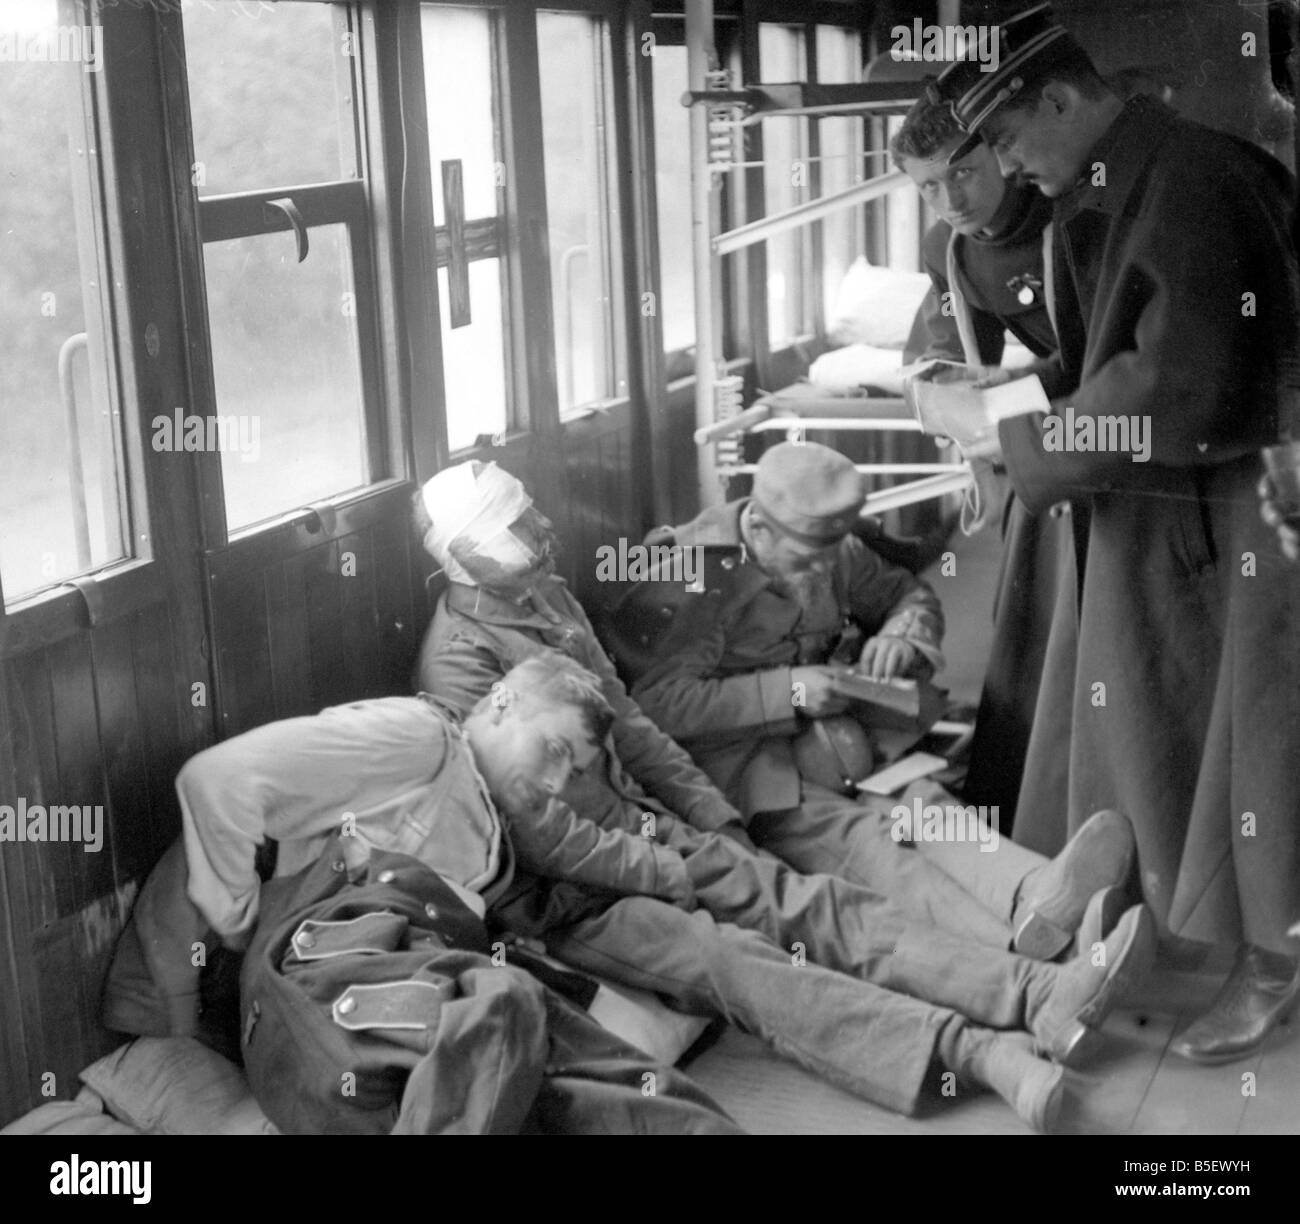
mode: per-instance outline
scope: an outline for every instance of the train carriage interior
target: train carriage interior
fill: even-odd
[[[197,1132],[270,1130],[233,1061],[199,1070],[160,1045],[143,1059],[102,1018],[104,983],[146,877],[182,831],[176,773],[198,751],[262,725],[368,699],[412,695],[411,673],[446,579],[411,526],[412,497],[433,474],[468,460],[492,461],[521,480],[562,541],[557,570],[594,620],[610,601],[598,555],[748,493],[760,456],[782,441],[819,442],[845,454],[867,478],[863,539],[936,589],[946,610],[948,780],[957,786],[988,659],[1001,552],[995,504],[972,534],[970,470],[918,429],[903,396],[904,347],[928,290],[922,238],[938,216],[889,157],[889,143],[935,66],[895,55],[898,28],[992,24],[1026,7],[1012,0],[0,0],[0,802],[17,814],[77,806],[93,840],[13,839],[0,844],[0,1125]],[[1292,3],[1055,0],[1054,9],[1108,77],[1295,165]],[[1194,1068],[1168,1053],[1174,1034],[1216,994],[1232,950],[1160,975],[1106,1023],[1107,1053],[1081,1073],[1061,1129],[1082,1133],[1295,1132],[1300,1079],[1294,1032],[1244,1063]],[[995,1093],[973,1095],[907,1117],[830,1085],[722,1019],[685,1025],[660,1002],[627,1003],[692,1080],[751,1133],[1027,1133],[1030,1128]],[[1241,1094],[1243,1070],[1270,1084],[1269,1093]]]

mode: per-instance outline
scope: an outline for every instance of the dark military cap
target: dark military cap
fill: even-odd
[[[850,460],[831,448],[815,443],[796,443],[784,442],[766,451],[761,457],[754,477],[753,497],[766,518],[783,533],[808,547],[824,547],[841,539],[851,530],[865,501],[866,493],[861,475]]]
[[[1049,69],[1069,58],[1082,54],[1082,48],[1055,19],[1050,3],[1043,3],[1018,14],[998,27],[999,56],[996,70],[985,71],[986,66],[973,59],[960,60],[949,66],[927,90],[927,95],[934,104],[950,103],[957,122],[969,135],[949,156],[950,165],[968,155],[979,142],[979,129],[994,112],[1028,85],[1042,78]]]

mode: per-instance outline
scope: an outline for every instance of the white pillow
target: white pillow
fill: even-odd
[[[809,381],[820,390],[827,392],[852,392],[863,386],[873,387],[894,395],[902,395],[902,352],[895,348],[880,348],[865,344],[851,344],[845,347],[827,352],[813,362],[808,373]]]
[[[829,336],[837,344],[861,343],[884,348],[901,349],[905,346],[918,308],[931,286],[930,277],[924,273],[905,272],[872,266],[864,257],[858,257],[849,268],[839,288],[829,323]]]
[[[235,1064],[190,1037],[161,1038],[140,1037],[96,1061],[80,1073],[82,1081],[101,1097],[110,1113],[142,1133],[184,1135],[279,1134],[253,1096],[242,1071]]]

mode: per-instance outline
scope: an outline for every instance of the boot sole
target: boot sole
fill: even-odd
[[[1088,861],[1085,842],[1077,848],[1083,859],[1072,872],[1068,872],[1061,886],[1050,896],[1038,898],[1017,928],[1013,946],[1018,953],[1036,959],[1050,960],[1069,946],[1086,910],[1087,900],[1103,889],[1123,884],[1132,868],[1134,848],[1130,832],[1129,843],[1115,861],[1099,865]],[[1079,895],[1085,896],[1084,906],[1076,911],[1068,902]]]
[[[1031,911],[1017,929],[1014,936],[1013,948],[1016,953],[1035,960],[1051,961],[1071,945],[1073,935],[1053,923],[1037,911]]]

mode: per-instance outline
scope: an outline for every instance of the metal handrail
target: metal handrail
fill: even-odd
[[[563,364],[560,371],[561,381],[559,400],[562,406],[572,407],[575,396],[574,365],[574,334],[572,298],[572,264],[577,257],[584,256],[589,258],[590,253],[588,244],[575,244],[564,251],[560,259],[560,285],[563,307],[564,341],[556,346],[563,357]]]
[[[80,433],[72,368],[72,360],[78,350],[88,350],[88,334],[84,332],[69,336],[61,346],[58,357],[58,376],[67,432],[68,466],[78,567],[82,572],[91,566],[91,552],[84,471],[80,442]]]

